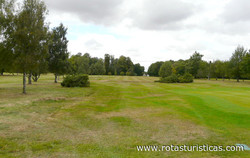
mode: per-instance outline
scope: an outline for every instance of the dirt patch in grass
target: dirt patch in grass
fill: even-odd
[[[64,97],[45,97],[47,98],[42,98],[34,101],[39,101],[37,102],[42,101],[59,101],[66,100],[66,98]]]
[[[163,144],[169,143],[174,141],[177,143],[181,143],[201,138],[201,139],[205,139],[209,137],[211,133],[207,128],[194,123],[190,121],[177,118],[172,115],[162,115],[162,112],[166,109],[162,108],[155,109],[151,108],[140,108],[136,109],[125,109],[119,112],[110,112],[95,116],[99,119],[107,119],[118,118],[122,117],[129,118],[136,123],[135,127],[144,132],[134,133],[135,135],[140,136],[144,135],[145,137],[149,137],[153,142],[157,142]],[[161,114],[158,117],[157,114]]]

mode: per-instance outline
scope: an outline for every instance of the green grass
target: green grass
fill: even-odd
[[[199,144],[224,145],[246,144],[250,147],[250,82],[248,81],[238,83],[234,81],[216,81],[196,80],[191,84],[169,84],[155,83],[156,78],[145,77],[107,76],[90,76],[91,88],[64,88],[53,82],[53,75],[43,75],[38,83],[27,86],[27,95],[22,95],[22,76],[0,76],[0,157],[98,157],[167,157],[250,157],[250,151],[238,152],[137,152],[136,145],[184,145],[195,145]]]

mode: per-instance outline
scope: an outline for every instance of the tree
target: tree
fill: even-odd
[[[209,63],[208,63],[205,61],[201,61],[200,64],[199,69],[197,73],[197,78],[207,78],[209,75]]]
[[[211,66],[212,62],[210,61],[209,60],[208,73],[208,80],[210,80],[211,76]]]
[[[221,60],[216,60],[216,61],[212,63],[212,76],[216,78],[216,80],[219,78],[223,78],[224,81],[225,73],[224,62],[220,61]]]
[[[49,44],[49,60],[48,58],[49,64],[49,71],[55,74],[55,81],[53,82],[57,83],[57,79],[58,75],[62,75],[66,73],[68,68],[68,60],[69,54],[67,49],[68,41],[66,37],[67,32],[67,28],[64,27],[62,23],[61,22],[60,26],[53,28],[51,33],[50,34],[52,42]]]
[[[134,67],[134,71],[135,75],[139,76],[143,76],[144,72],[144,70],[145,68],[138,63],[139,64],[135,64]]]
[[[222,61],[220,67],[220,76],[221,76],[223,80],[223,82],[226,76],[227,67],[227,63],[224,61]]]
[[[37,82],[40,77],[40,75],[48,72],[48,61],[46,59],[42,59],[41,61],[40,59],[40,63],[38,68],[34,70],[33,70],[32,74],[32,78],[34,82]]]
[[[161,67],[159,72],[159,76],[163,78],[170,76],[172,73],[172,62],[168,61],[164,62],[164,63]]]
[[[110,71],[110,55],[109,54],[105,54],[104,60],[105,70],[105,71],[106,74],[107,76]]]
[[[181,60],[174,62],[173,68],[174,67],[176,71],[176,74],[183,75],[185,74],[186,68],[186,61],[182,60]]]
[[[203,55],[202,55],[199,53],[195,51],[195,52],[190,58],[188,61],[187,67],[187,71],[195,77],[197,77],[198,71],[200,67],[200,63],[202,60]]]
[[[13,57],[13,50],[12,52],[13,42],[9,39],[11,38],[10,34],[13,32],[14,28],[13,26],[14,22],[14,11],[15,13],[14,6],[14,1],[12,0],[0,0],[0,72],[2,76],[4,71],[12,69]]]
[[[111,70],[109,70],[113,76],[114,75],[116,74],[116,68],[117,64],[115,59],[114,56],[110,56],[110,68],[109,69]]]
[[[250,76],[250,51],[249,53],[250,50],[249,50],[244,57],[242,63],[242,65],[241,65],[244,77],[248,78],[249,80]]]
[[[45,17],[47,13],[47,9],[43,1],[37,0],[24,0],[20,10],[19,9],[17,13],[13,19],[14,20],[11,31],[9,31],[8,38],[7,37],[8,43],[12,43],[12,49],[10,49],[14,51],[14,62],[15,68],[19,71],[23,73],[23,93],[26,94],[26,74],[31,72],[39,66],[39,61],[47,56],[48,51],[47,42],[47,37],[48,27],[45,21]]]
[[[232,79],[232,71],[230,61],[225,61],[224,64],[225,74],[225,78],[228,78],[230,80],[231,77]]]
[[[233,76],[237,79],[237,82],[239,82],[239,78],[240,79],[243,72],[243,70],[241,66],[242,63],[245,56],[247,52],[244,48],[243,46],[238,46],[235,51],[232,55],[231,60],[230,58],[230,62],[232,67],[232,72]]]
[[[148,74],[151,76],[159,76],[159,71],[161,67],[164,62],[160,61],[161,62],[158,62],[151,64],[148,70]]]
[[[129,57],[121,56],[120,56],[119,60],[118,58],[117,68],[119,75],[122,71],[124,74],[128,74],[127,73],[132,75],[134,73],[133,64],[133,63]]]
[[[71,56],[68,61],[69,63],[69,68],[68,73],[73,74],[77,74],[78,68],[79,67],[78,60],[79,62],[78,57],[79,59],[82,55],[83,54],[79,53],[75,55],[73,55]]]
[[[105,69],[103,59],[99,59],[96,63],[93,63],[90,67],[91,76],[92,75],[104,75],[105,73]]]
[[[82,57],[82,54],[80,53],[76,54],[78,55],[73,55],[69,60],[69,65],[70,73],[73,74],[87,74],[91,73],[90,66],[91,68],[91,65],[95,64],[95,59],[91,59],[90,55],[87,53],[85,53]]]
[[[89,54],[87,53],[85,53],[81,58],[82,62],[81,60],[81,68],[78,69],[78,73],[81,74],[89,74],[90,72],[90,60],[91,58]]]

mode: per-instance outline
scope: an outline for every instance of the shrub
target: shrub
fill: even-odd
[[[191,74],[187,73],[182,76],[173,74],[167,77],[164,77],[160,78],[160,80],[156,82],[167,83],[192,83],[193,81],[193,76]]]
[[[177,75],[173,74],[171,75],[170,76],[161,78],[160,81],[162,83],[178,83],[179,81],[179,79]]]
[[[112,75],[112,73],[110,72],[108,72],[108,75]]]
[[[134,76],[134,73],[129,71],[127,73],[126,71],[126,76]]]
[[[88,75],[70,75],[66,76],[61,84],[64,87],[89,87],[90,85],[89,79]]]
[[[179,82],[182,83],[192,83],[193,81],[193,76],[189,73],[185,73],[183,76],[179,77]]]
[[[120,75],[123,76],[126,74],[124,72],[120,72]]]

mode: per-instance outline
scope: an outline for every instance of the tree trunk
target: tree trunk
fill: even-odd
[[[57,74],[55,74],[55,83],[57,83]]]
[[[26,73],[24,71],[23,76],[23,94],[26,94]]]
[[[32,73],[29,73],[28,80],[28,84],[31,85],[32,83]]]
[[[208,80],[210,80],[210,79],[211,75],[210,77],[211,73],[211,60],[209,63],[209,67]]]

